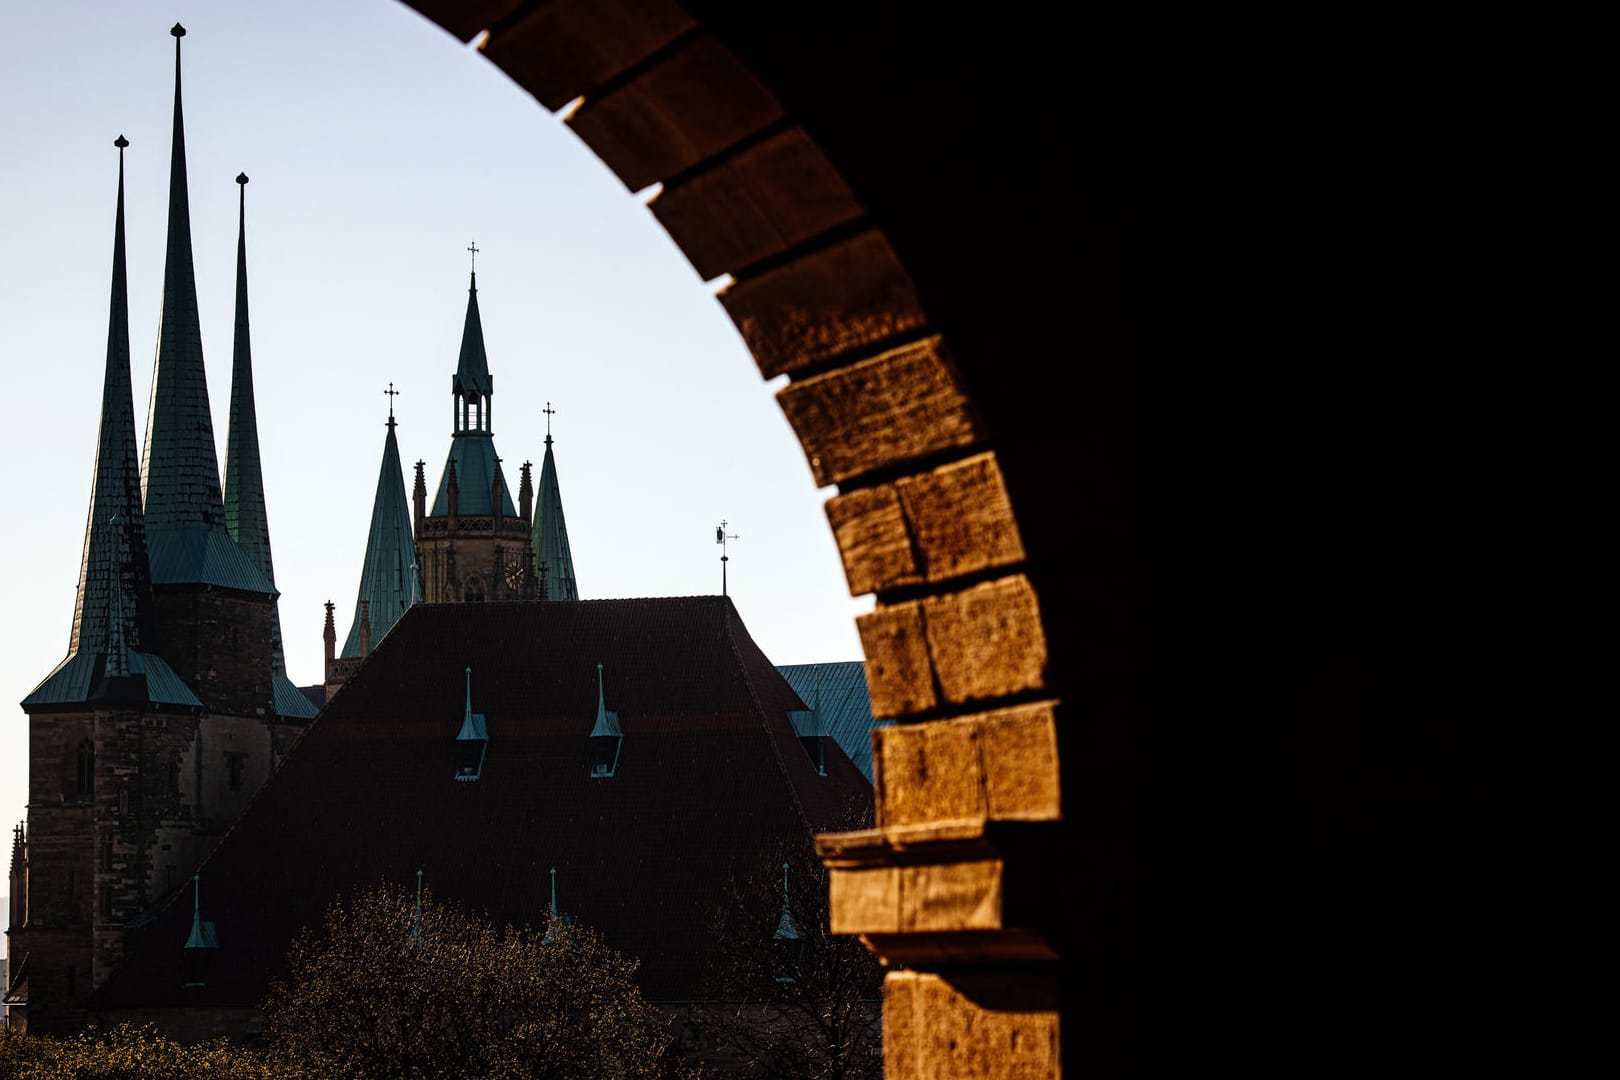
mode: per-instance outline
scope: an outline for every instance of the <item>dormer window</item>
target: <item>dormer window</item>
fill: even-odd
[[[822,726],[819,709],[789,711],[788,715],[794,731],[819,776],[826,777],[825,744],[825,732]]]
[[[213,921],[203,921],[200,917],[200,884],[198,875],[194,875],[194,912],[192,930],[184,947],[186,959],[186,976],[184,986],[189,987],[201,987],[205,985],[212,966],[213,957],[218,949],[216,925]]]
[[[478,781],[481,771],[488,745],[487,725],[484,716],[473,712],[470,697],[470,683],[471,667],[466,668],[467,687],[464,720],[456,741],[456,750],[454,780],[462,782]]]
[[[777,966],[776,983],[795,983],[804,947],[803,936],[797,921],[792,914],[788,881],[789,864],[784,862],[782,867],[783,873],[783,900],[778,926],[773,936],[772,947]]]
[[[593,756],[591,774],[592,778],[610,778],[615,774],[623,737],[618,714],[605,708],[605,696],[603,688],[603,666],[600,662],[597,666],[599,689],[599,697],[597,717],[590,738]]]
[[[795,733],[817,771],[818,776],[826,777],[825,743],[827,731],[822,715],[819,679],[819,669],[816,669],[816,678],[813,707],[808,710],[793,710],[788,714]]]

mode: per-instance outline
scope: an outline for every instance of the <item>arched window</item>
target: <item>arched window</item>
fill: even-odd
[[[93,742],[89,737],[81,740],[78,751],[75,784],[75,795],[81,799],[88,799],[94,796],[95,751]]]

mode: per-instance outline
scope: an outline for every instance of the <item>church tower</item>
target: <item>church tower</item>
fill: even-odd
[[[494,447],[491,416],[493,392],[478,304],[475,269],[472,274],[457,370],[452,379],[453,419],[452,445],[430,513],[427,508],[424,462],[417,462],[414,501],[417,555],[426,602],[441,603],[534,599],[538,592],[532,559],[528,492],[530,484],[528,465],[523,466],[521,499],[524,514],[515,507]]]
[[[129,350],[122,135],[107,348],[96,461],[67,657],[20,703],[29,720],[29,795],[26,827],[14,836],[7,989],[15,1025],[37,1033],[78,1031],[90,1018],[83,1001],[121,966],[127,930],[185,884],[308,722],[296,702],[277,703],[274,676],[281,672],[246,345],[245,269],[238,265],[238,365],[233,393],[230,517],[222,494],[206,385],[192,258],[181,93],[180,40],[186,31],[177,23],[169,211],[162,313],[144,449],[138,464]]]

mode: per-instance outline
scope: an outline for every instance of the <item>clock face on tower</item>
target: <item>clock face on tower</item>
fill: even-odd
[[[525,568],[520,564],[514,563],[508,565],[505,570],[505,582],[512,590],[517,591],[522,589],[525,579]]]

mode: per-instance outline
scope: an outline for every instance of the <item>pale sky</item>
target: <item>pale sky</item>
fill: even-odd
[[[494,387],[494,440],[514,489],[523,460],[542,460],[548,401],[565,518],[583,599],[719,594],[722,574],[714,527],[727,521],[728,591],[755,640],[776,664],[862,660],[855,620],[872,599],[850,597],[824,504],[796,439],[723,308],[648,211],[569,129],[484,58],[395,0],[65,0],[0,9],[0,354],[10,402],[0,433],[8,475],[0,683],[12,720],[0,723],[0,825],[26,817],[28,720],[17,704],[66,656],[93,469],[107,331],[119,134],[126,136],[126,225],[137,442],[143,442],[161,295],[171,134],[175,21],[183,24],[184,106],[193,246],[215,438],[223,470],[230,390],[239,172],[246,172],[248,271],[254,376],[274,567],[290,678],[301,686],[322,680],[324,601],[336,602],[340,645],[352,617],[385,431],[390,381],[408,491],[415,460],[424,459],[431,499],[450,445],[450,388],[467,301],[469,245],[476,240],[479,302]]]

